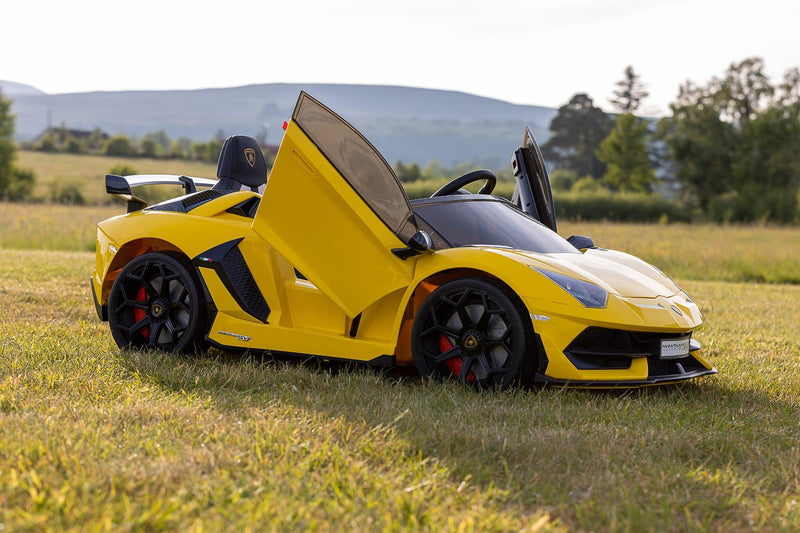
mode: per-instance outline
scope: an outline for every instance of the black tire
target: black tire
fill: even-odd
[[[412,331],[412,354],[418,373],[424,377],[438,379],[454,379],[483,388],[497,387],[504,388],[516,383],[529,385],[538,360],[533,331],[528,314],[516,295],[505,286],[487,279],[465,278],[446,283],[432,292],[422,305],[415,319]]]
[[[108,307],[110,328],[115,341],[120,347],[149,348],[170,352],[194,352],[202,349],[205,331],[205,302],[196,277],[187,259],[179,254],[171,252],[153,252],[136,257],[121,270],[111,289]]]

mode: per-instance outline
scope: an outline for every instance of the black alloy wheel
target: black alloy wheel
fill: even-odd
[[[169,352],[191,352],[202,348],[202,338],[205,326],[205,304],[191,266],[183,256],[172,252],[153,252],[135,258],[122,269],[114,283],[109,296],[109,322],[114,339],[120,347],[151,348]]]
[[[447,282],[432,292],[422,305],[415,319],[412,331],[412,351],[416,369],[421,376],[438,379],[454,379],[483,388],[496,387],[503,388],[516,383],[529,385],[537,360],[532,327],[528,314],[516,295],[503,285],[486,279],[466,278]]]

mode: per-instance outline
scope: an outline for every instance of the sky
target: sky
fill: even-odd
[[[768,74],[777,82],[788,68],[800,66],[800,2],[781,0],[469,0],[404,0],[393,2],[374,0],[239,0],[232,2],[149,0],[6,0],[0,42],[0,79],[32,85],[48,93],[132,90],[191,89],[269,83],[331,83],[396,85],[455,90],[522,104],[558,107],[580,92],[588,93],[600,107],[611,111],[609,99],[626,66],[632,65],[651,95],[643,103],[644,113],[665,114],[686,79],[702,85],[734,63],[751,56],[763,57]]]

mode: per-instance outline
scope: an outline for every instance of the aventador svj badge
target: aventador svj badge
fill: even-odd
[[[254,167],[256,158],[255,157],[255,150],[252,148],[246,148],[244,149],[244,153],[247,163],[252,167]]]
[[[242,335],[225,331],[218,330],[217,333],[219,334],[228,336],[233,337],[243,342],[247,342],[251,340],[251,337],[249,336]]]

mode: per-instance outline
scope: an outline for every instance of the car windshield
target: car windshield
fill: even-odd
[[[499,246],[540,253],[579,253],[574,247],[556,233],[523,213],[507,202],[489,197],[479,199],[473,196],[464,199],[419,203],[415,202],[413,207],[416,215],[439,234],[448,246],[455,247],[477,245]]]

